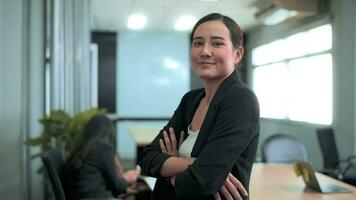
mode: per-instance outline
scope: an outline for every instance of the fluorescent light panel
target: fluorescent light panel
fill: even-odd
[[[177,20],[175,24],[174,29],[178,31],[188,31],[192,29],[196,21],[197,21],[195,17],[189,16],[183,16],[181,17]]]
[[[128,20],[127,25],[128,28],[134,30],[140,30],[144,28],[146,24],[147,18],[146,20],[146,16],[139,14],[134,14],[136,15],[131,15]]]
[[[291,17],[293,17],[297,15],[298,14],[297,11],[284,9],[281,8],[276,10],[267,17],[264,20],[264,24],[271,26],[271,25],[275,25],[282,22]]]

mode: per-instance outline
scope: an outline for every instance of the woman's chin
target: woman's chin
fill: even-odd
[[[201,79],[211,78],[212,77],[210,73],[199,72],[201,73],[196,73],[198,77],[203,78]]]

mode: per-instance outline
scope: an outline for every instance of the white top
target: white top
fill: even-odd
[[[191,158],[191,153],[194,145],[199,133],[199,130],[194,132],[194,131],[191,130],[191,124],[188,128],[188,137],[184,140],[179,149],[179,157]]]

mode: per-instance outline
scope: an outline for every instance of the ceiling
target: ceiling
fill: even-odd
[[[200,0],[91,0],[91,20],[92,30],[103,31],[127,31],[126,22],[129,16],[137,13],[147,15],[147,23],[144,31],[174,31],[173,28],[176,20],[183,15],[190,15],[195,17],[198,19],[207,14],[213,12],[219,12],[232,18],[237,21],[243,30],[245,31],[257,25],[258,23],[254,18],[254,13],[258,10],[251,5],[257,0],[221,0],[214,2],[204,2]]]

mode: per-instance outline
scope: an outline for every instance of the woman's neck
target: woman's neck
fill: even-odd
[[[223,78],[217,79],[205,79],[204,81],[205,95],[206,93],[205,99],[203,99],[204,102],[209,105],[217,90],[224,80],[231,75],[234,71],[227,76]]]
[[[205,103],[209,105],[217,90],[223,81],[224,79],[222,80],[206,80],[204,81],[205,95],[206,93],[205,100],[204,98]]]

